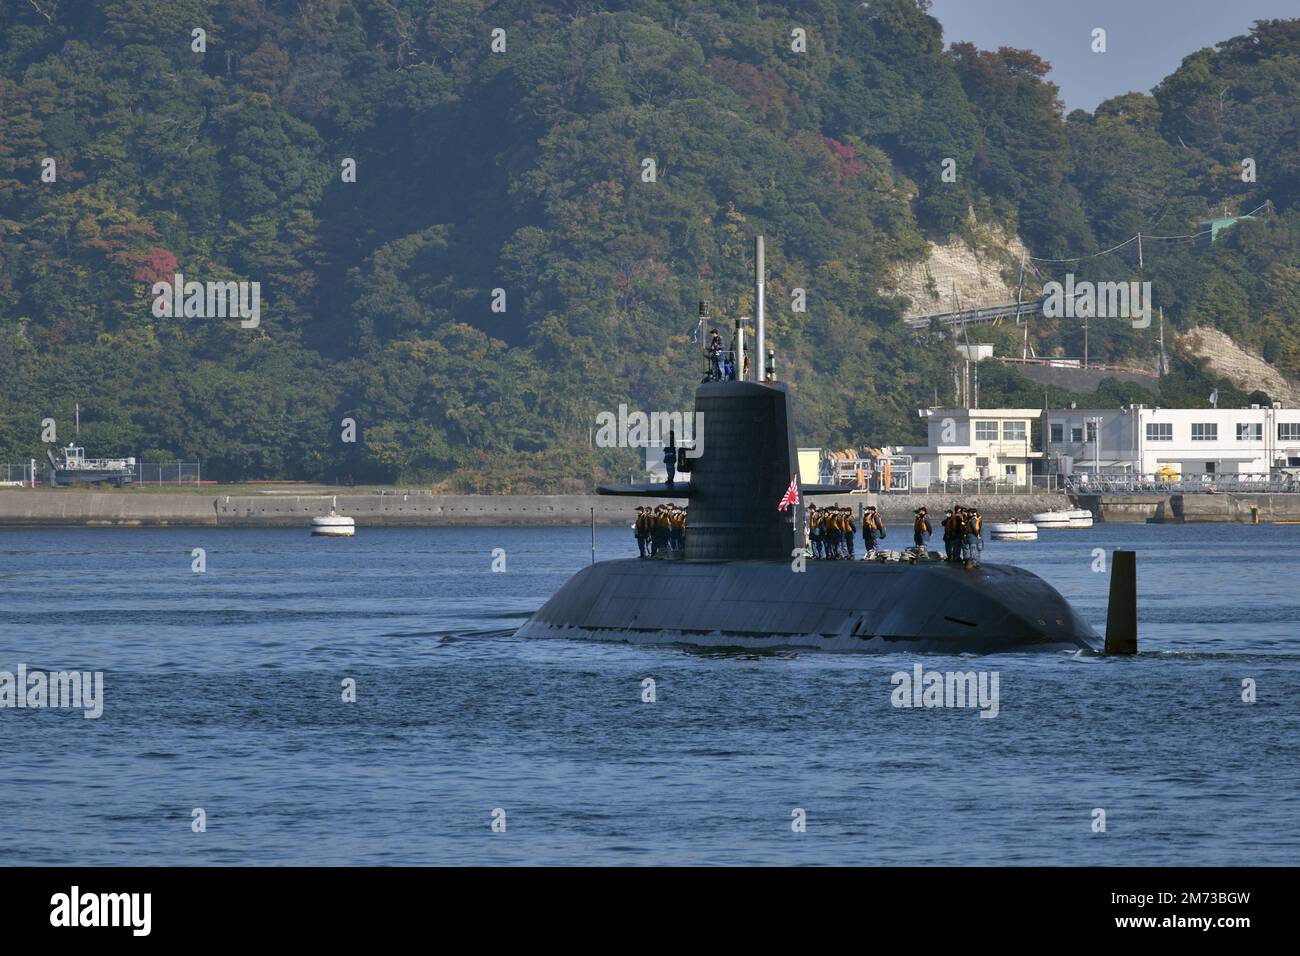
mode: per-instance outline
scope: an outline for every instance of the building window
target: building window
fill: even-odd
[[[1003,442],[1018,442],[1025,441],[1026,437],[1026,429],[1024,421],[1003,421]]]
[[[998,437],[998,429],[996,421],[975,421],[975,439],[978,441],[996,441]]]
[[[1018,481],[1018,466],[1013,464],[1004,465],[1004,474],[1007,480],[1014,482]]]
[[[1278,440],[1283,441],[1300,441],[1300,423],[1278,423]]]
[[[1262,441],[1262,423],[1237,423],[1236,428],[1236,437],[1238,441]]]
[[[1191,441],[1217,441],[1217,423],[1192,423],[1191,428]]]
[[[1050,441],[1054,443],[1062,443],[1064,440],[1064,425],[1058,422],[1050,423]]]
[[[1097,422],[1086,422],[1086,441],[1090,443],[1096,441],[1097,437]]]
[[[1073,443],[1082,443],[1084,440],[1084,429],[1080,426],[1073,426],[1071,430],[1071,439]]]
[[[1172,423],[1147,423],[1145,427],[1146,441],[1173,441],[1173,435]]]
[[[1205,473],[1211,475],[1216,473],[1216,462],[1205,462]]]

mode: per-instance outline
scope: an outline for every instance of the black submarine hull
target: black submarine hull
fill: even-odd
[[[1019,651],[1095,651],[1101,639],[1054,587],[1031,572],[1012,566],[985,563],[971,568],[945,562],[807,561],[803,572],[794,571],[789,561],[633,560],[599,562],[577,573],[517,632],[522,637],[556,637],[653,644],[685,644],[713,647],[760,649],[810,648],[839,652],[993,653]]]
[[[1100,638],[1053,587],[1029,571],[1008,565],[950,563],[922,558],[915,561],[791,561],[809,545],[804,496],[843,491],[802,482],[796,450],[789,385],[771,379],[771,352],[764,359],[762,238],[754,246],[758,379],[748,380],[741,362],[740,380],[710,380],[696,387],[694,420],[702,426],[679,448],[670,426],[664,452],[676,448],[678,466],[689,473],[689,484],[602,486],[599,493],[650,495],[690,500],[683,555],[672,560],[632,559],[594,564],[573,576],[518,632],[523,637],[554,637],[760,649],[797,648],[871,652],[991,653],[1028,650],[1093,651]]]

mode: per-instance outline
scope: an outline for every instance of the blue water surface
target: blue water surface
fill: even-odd
[[[1037,543],[990,543],[984,559],[1021,564],[1048,579],[1103,631],[1108,575],[1094,571],[1094,548],[1134,547],[1139,553],[1141,655],[1135,659],[1077,659],[1063,654],[972,657],[764,654],[514,638],[513,630],[591,556],[589,529],[360,529],[355,539],[312,539],[304,529],[9,529],[0,531],[0,669],[105,671],[103,717],[86,720],[79,710],[0,709],[1,864],[1294,864],[1300,861],[1300,526],[1102,526],[1043,534]],[[971,709],[893,707],[891,676],[920,662],[929,670],[997,670],[1001,707],[992,720]],[[600,529],[600,558],[635,554],[629,530]],[[192,573],[192,548],[206,549],[206,573]],[[343,679],[356,680],[357,702],[342,702]],[[644,678],[654,678],[657,701],[642,702]],[[1257,703],[1242,702],[1244,680],[1255,681]],[[206,832],[193,832],[193,809],[204,809]],[[496,548],[504,549],[506,572],[491,571]],[[805,812],[806,833],[792,830],[793,811]],[[505,832],[490,828],[496,808],[505,811]]]

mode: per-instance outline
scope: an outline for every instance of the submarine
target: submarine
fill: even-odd
[[[843,487],[800,483],[788,385],[772,379],[770,359],[748,380],[743,359],[737,355],[735,380],[708,380],[696,387],[695,410],[702,427],[695,457],[677,456],[690,481],[601,486],[600,494],[690,500],[685,550],[676,558],[633,558],[597,562],[579,571],[515,632],[521,636],[765,650],[814,649],[838,652],[980,654],[1033,651],[1098,652],[1100,636],[1053,586],[1028,570],[1006,564],[947,562],[923,547],[902,553],[903,560],[804,560],[803,498],[823,494],[843,494]],[[1112,653],[1136,653],[1136,582],[1133,552],[1114,552],[1105,651]],[[755,352],[764,357],[762,236],[755,239]],[[794,480],[802,492],[793,517],[776,507]],[[737,322],[738,344],[743,351],[743,327]]]

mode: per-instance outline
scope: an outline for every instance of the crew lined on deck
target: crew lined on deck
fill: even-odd
[[[656,507],[637,506],[633,527],[640,557],[647,558],[684,553],[688,518],[688,510],[671,504],[662,504]],[[823,560],[855,560],[854,544],[857,523],[850,508],[835,506],[818,507],[810,503],[807,515],[807,536],[812,558]],[[945,560],[953,562],[977,561],[984,546],[982,516],[977,509],[955,505],[946,511],[941,523],[945,548]],[[878,507],[873,505],[864,507],[862,517],[862,538],[865,558],[869,559],[877,553],[878,542],[888,536]],[[919,507],[913,511],[914,549],[922,551],[932,531],[926,507]]]
[[[983,548],[982,527],[982,517],[978,510],[955,505],[948,510],[942,523],[945,548],[945,561],[976,561]]]
[[[663,504],[653,508],[646,506],[638,507],[633,528],[641,558],[655,557],[672,553],[684,553],[687,523],[687,510],[671,504]]]
[[[828,506],[820,509],[810,504],[808,514],[808,536],[813,558],[831,560],[841,559],[854,560],[856,522],[851,509],[837,506]],[[867,536],[864,528],[864,543]]]

